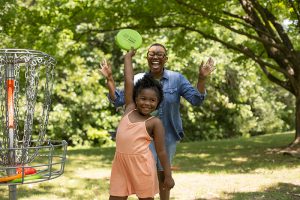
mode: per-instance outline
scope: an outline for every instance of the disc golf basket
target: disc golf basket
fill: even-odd
[[[45,53],[38,51],[22,49],[0,49],[0,185],[6,185],[9,189],[9,199],[17,199],[16,191],[17,185],[47,181],[58,177],[63,174],[66,159],[67,143],[64,141],[53,141],[47,138],[46,131],[48,123],[51,98],[50,99],[53,83],[53,70],[56,63],[55,59]]]

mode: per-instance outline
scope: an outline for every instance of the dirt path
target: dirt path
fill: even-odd
[[[178,172],[174,174],[176,185],[171,193],[172,199],[181,200],[207,200],[228,199],[232,199],[233,195],[236,193],[263,192],[264,190],[278,186],[279,183],[287,183],[300,186],[300,169],[284,169],[282,170],[271,171],[261,170],[257,170],[253,173],[249,174],[213,174],[185,173],[185,174]],[[291,199],[297,199],[298,194],[291,194]]]
[[[174,188],[171,192],[171,200],[222,200],[231,199],[238,193],[261,193],[261,198],[256,198],[254,199],[275,200],[262,197],[265,191],[271,188],[275,189],[280,187],[279,184],[289,184],[298,186],[300,189],[300,168],[298,169],[278,169],[274,171],[270,170],[256,170],[255,172],[242,174],[214,174],[192,173],[184,173],[177,171],[173,174],[176,184]],[[85,170],[82,174],[79,170],[79,174],[81,174],[81,178],[97,179],[104,178],[109,180],[110,170]],[[299,190],[294,192],[290,191],[291,200],[300,199]],[[136,200],[135,196],[129,198],[129,200]],[[156,200],[160,200],[157,196]]]

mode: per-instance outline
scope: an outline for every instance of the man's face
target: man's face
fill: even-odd
[[[167,58],[165,49],[163,47],[159,46],[153,46],[148,49],[147,58],[148,63],[150,70],[150,71],[154,76],[156,75],[160,75],[163,73],[163,69],[164,65],[166,62],[168,58]]]

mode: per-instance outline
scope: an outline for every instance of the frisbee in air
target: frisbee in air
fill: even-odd
[[[136,31],[132,29],[123,29],[118,32],[118,33],[115,37],[116,44],[122,49],[127,51],[131,49],[133,47],[134,49],[138,49],[142,44],[142,36]]]

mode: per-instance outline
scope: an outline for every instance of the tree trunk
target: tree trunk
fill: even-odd
[[[296,122],[295,120],[296,129],[295,140],[290,144],[291,146],[292,147],[297,145],[297,147],[300,143],[300,97],[298,94],[296,97],[296,103],[295,118]]]
[[[289,147],[294,148],[298,147],[299,149],[300,145],[300,99],[299,95],[296,95],[296,99],[295,112],[295,137],[293,142],[291,143],[290,143]]]
[[[289,155],[299,157],[300,153],[300,99],[299,95],[296,95],[295,118],[295,137],[293,141],[286,147],[282,148],[279,152],[285,155]]]

